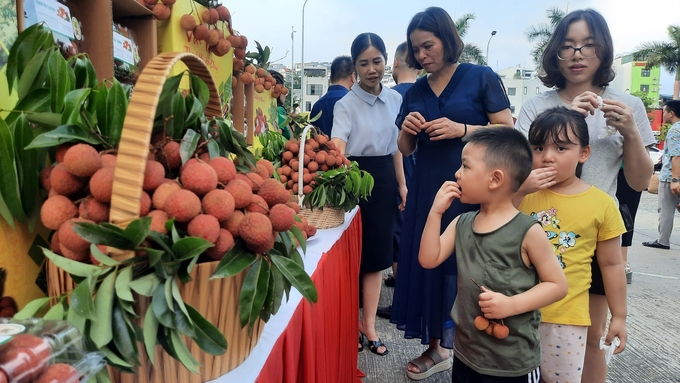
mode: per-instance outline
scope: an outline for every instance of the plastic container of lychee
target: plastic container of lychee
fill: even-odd
[[[300,209],[300,215],[308,220],[309,224],[313,225],[318,229],[326,229],[339,226],[344,223],[345,213],[340,209],[327,205],[322,209],[312,209],[303,205],[304,194],[303,190],[304,186],[303,180],[305,163],[304,162],[305,151],[303,149],[310,131],[316,128],[312,125],[307,125],[304,129],[301,136],[300,148],[298,152],[298,178],[297,182],[298,186],[297,196]]]
[[[105,366],[104,353],[100,352],[87,353],[83,349],[83,342],[82,337],[78,329],[66,321],[54,321],[35,318],[22,321],[4,319],[0,321],[0,383],[29,383],[33,382],[46,383],[73,383],[86,381]]]

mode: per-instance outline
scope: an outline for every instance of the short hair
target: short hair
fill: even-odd
[[[526,137],[519,131],[511,127],[495,127],[493,128],[484,128],[478,129],[464,138],[467,143],[477,145],[485,148],[484,162],[487,167],[496,168],[500,168],[506,171],[512,183],[511,186],[513,192],[517,191],[527,178],[532,171],[533,159],[532,149]]]
[[[540,113],[531,124],[528,134],[528,140],[531,145],[543,145],[550,140],[556,143],[566,143],[577,144],[584,148],[590,144],[588,126],[585,119],[582,114],[574,110],[562,106],[558,106],[546,110]],[[583,164],[578,163],[575,174],[580,178]],[[568,139],[570,130],[578,140],[578,142],[573,142]]]
[[[349,78],[355,70],[352,62],[352,58],[345,55],[336,57],[332,62],[330,68],[330,79],[331,83],[335,83],[341,80]]]
[[[357,36],[352,43],[351,48],[351,56],[354,67],[358,58],[362,53],[370,47],[375,47],[383,56],[383,57],[386,62],[388,56],[386,50],[385,45],[382,39],[378,35],[374,33],[366,32],[367,33],[362,33]]]
[[[408,54],[408,42],[405,41],[403,42],[397,46],[395,53],[395,58],[400,61],[406,61]]]
[[[665,108],[666,108],[674,113],[676,117],[680,118],[680,100],[670,100],[665,103]]]
[[[406,35],[408,48],[408,54],[406,58],[406,63],[411,67],[418,69],[423,69],[416,59],[413,52],[413,47],[410,38],[411,33],[417,29],[430,32],[442,41],[445,58],[447,62],[453,63],[457,62],[461,55],[464,47],[463,42],[459,35],[455,24],[448,13],[444,9],[437,7],[429,7],[424,11],[417,13],[411,20],[408,26]]]
[[[575,22],[582,20],[587,23],[591,34],[596,44],[596,54],[600,61],[600,65],[593,78],[593,84],[599,86],[606,86],[615,78],[615,73],[612,68],[613,62],[613,45],[612,38],[607,23],[601,14],[594,10],[590,9],[573,11],[564,17],[557,26],[543,52],[541,60],[541,69],[539,78],[545,86],[550,88],[555,87],[562,89],[566,86],[565,77],[559,70],[557,54],[564,42],[570,25]]]

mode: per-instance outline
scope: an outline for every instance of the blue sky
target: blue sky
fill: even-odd
[[[305,61],[330,61],[338,55],[349,54],[350,45],[356,35],[363,32],[374,32],[381,36],[386,44],[390,62],[397,45],[406,39],[406,28],[413,15],[429,6],[439,6],[447,10],[454,19],[468,13],[473,13],[477,18],[472,21],[468,34],[462,39],[467,43],[476,43],[484,53],[492,30],[498,31],[489,44],[489,64],[495,71],[518,65],[534,68],[529,54],[534,44],[528,42],[525,33],[531,25],[547,22],[546,10],[553,7],[570,10],[592,8],[602,13],[607,21],[614,40],[615,54],[629,52],[642,43],[649,41],[668,41],[666,27],[671,24],[680,24],[680,0],[660,0],[629,2],[621,0],[574,0],[566,1],[534,0],[530,1],[484,0],[449,1],[377,0],[308,0],[305,9],[305,28],[304,55]],[[295,27],[294,42],[295,63],[301,60],[302,9],[304,0],[256,0],[224,3],[232,13],[234,28],[249,38],[249,50],[255,50],[255,40],[272,48],[271,60],[291,65],[291,27]],[[663,94],[672,94],[673,76],[662,69],[661,81]]]

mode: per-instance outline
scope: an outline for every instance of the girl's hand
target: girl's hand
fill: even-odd
[[[500,293],[494,292],[482,286],[482,293],[479,294],[479,303],[481,310],[486,318],[491,319],[502,319],[513,315],[512,304],[510,298]]]
[[[530,194],[540,190],[548,188],[552,186],[556,183],[555,179],[557,173],[554,167],[547,167],[541,168],[533,169],[528,177],[522,185],[521,190],[524,195]]]
[[[634,119],[632,109],[621,101],[615,100],[603,100],[603,105],[601,109],[607,121],[607,125],[616,128],[624,138],[631,134],[638,134],[638,131],[636,123]]]
[[[608,331],[605,338],[605,343],[609,345],[613,341],[614,337],[618,337],[620,341],[619,346],[614,350],[614,354],[618,354],[624,350],[627,342],[627,330],[626,326],[625,319],[613,317],[610,323]]]
[[[407,194],[408,192],[406,185],[404,185],[398,187],[399,194],[401,199],[401,203],[399,204],[398,208],[401,212],[405,210]]]
[[[579,112],[585,117],[589,114],[594,115],[595,111],[598,107],[598,95],[595,93],[590,91],[586,91],[574,98],[571,104],[571,109],[575,110]]]
[[[401,127],[402,131],[415,136],[418,133],[423,129],[423,126],[426,122],[422,115],[418,112],[410,112],[406,117],[403,122]]]
[[[457,183],[452,181],[446,181],[441,187],[437,193],[434,200],[431,210],[431,212],[436,214],[441,215],[448,209],[455,198],[460,198],[460,189]]]
[[[465,129],[464,124],[454,122],[444,117],[438,119],[427,122],[423,124],[423,128],[427,134],[428,133],[432,140],[441,140],[462,137],[465,133]]]

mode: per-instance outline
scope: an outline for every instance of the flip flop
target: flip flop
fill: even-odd
[[[413,380],[422,380],[436,373],[445,371],[451,368],[453,362],[451,356],[443,360],[441,356],[434,348],[429,348],[424,352],[422,353],[420,357],[414,359],[408,362],[418,367],[420,371],[419,373],[412,372],[407,369],[406,373],[409,378]],[[424,358],[430,358],[435,364],[429,367],[424,363]]]

